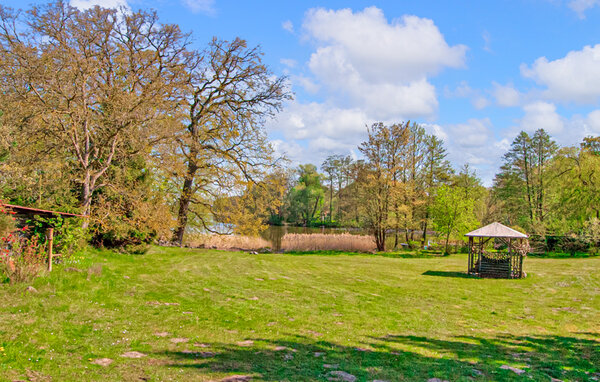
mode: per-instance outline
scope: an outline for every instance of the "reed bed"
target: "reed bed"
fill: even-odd
[[[332,250],[358,252],[372,252],[376,251],[376,246],[373,237],[362,235],[355,235],[346,233],[340,234],[287,234],[283,236],[281,243],[282,250],[287,251],[323,251]]]
[[[191,247],[216,249],[225,250],[258,250],[272,247],[270,242],[260,237],[255,237],[235,235],[198,234],[196,234],[187,240],[187,245]]]

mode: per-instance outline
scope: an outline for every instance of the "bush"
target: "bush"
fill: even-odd
[[[4,237],[0,238],[0,273],[12,283],[29,281],[40,274],[43,270],[46,257],[46,252],[44,246],[40,244],[36,236],[29,238],[24,237],[21,233],[14,232]]]

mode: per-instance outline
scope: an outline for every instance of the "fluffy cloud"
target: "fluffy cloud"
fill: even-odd
[[[585,18],[585,12],[589,9],[594,7],[600,5],[600,0],[570,0],[568,3],[569,8],[570,8],[578,14],[581,19]]]
[[[286,152],[288,157],[295,162],[320,164],[330,154],[356,155],[358,146],[367,136],[367,126],[376,121],[390,123],[419,118],[431,119],[437,113],[438,103],[436,87],[428,80],[446,68],[464,68],[467,47],[460,45],[449,45],[432,20],[413,16],[406,16],[389,22],[381,10],[373,6],[361,11],[312,9],[306,13],[302,26],[302,38],[315,46],[306,66],[300,65],[296,68],[308,68],[309,71],[290,75],[293,86],[300,86],[320,102],[303,102],[299,100],[288,103],[283,111],[267,126],[270,136],[275,138],[275,146],[278,153]],[[442,127],[428,124],[428,129],[447,139],[446,133]],[[480,108],[488,104],[485,98],[473,100]],[[285,30],[294,31],[292,22],[281,24]]]
[[[523,76],[529,78],[546,87],[544,94],[547,98],[559,101],[595,104],[600,98],[600,44],[593,46],[587,46],[579,51],[571,51],[564,57],[550,62],[546,57],[538,58],[531,67],[523,64],[520,69]]]
[[[512,84],[502,85],[495,82],[494,81],[492,94],[495,99],[496,103],[500,106],[507,107],[513,107],[518,105],[521,101],[521,93],[517,90],[516,90]]]
[[[266,129],[272,134],[282,134],[285,140],[278,140],[276,147],[279,153],[286,152],[288,157],[295,162],[320,164],[328,155],[335,154],[351,155],[359,143],[366,139],[367,125],[373,122],[364,112],[358,109],[344,109],[329,105],[317,103],[301,104],[294,101],[289,103],[284,111],[277,115],[276,119],[269,122]]]
[[[526,105],[523,108],[525,114],[520,123],[520,129],[530,133],[542,128],[551,135],[560,135],[563,131],[565,123],[562,117],[557,113],[555,104],[541,101],[537,101]]]
[[[491,185],[496,171],[498,162],[508,145],[507,139],[497,140],[493,132],[491,121],[487,118],[480,119],[472,118],[463,123],[442,126],[434,124],[424,124],[424,126],[429,133],[434,135],[443,140],[448,152],[448,159],[456,166],[461,166],[468,163],[474,169],[481,178],[484,184],[488,186]]]
[[[411,16],[405,16],[389,23],[381,10],[374,6],[359,12],[353,12],[349,9],[338,10],[312,9],[307,12],[303,25],[306,35],[317,44],[317,49],[311,56],[308,66],[317,79],[327,87],[338,104],[345,104],[350,107],[362,107],[379,120],[394,116],[420,117],[431,116],[436,112],[438,104],[434,87],[426,78],[436,74],[446,67],[455,68],[464,67],[466,47],[462,45],[449,46],[432,20]]]
[[[213,15],[217,12],[214,6],[215,0],[182,0],[183,4],[194,13],[203,13],[209,15]]]
[[[120,8],[122,7],[128,10],[130,9],[129,4],[128,6],[127,0],[71,0],[70,3],[71,6],[84,10],[91,8],[97,5],[104,8]]]
[[[287,31],[291,33],[294,33],[294,28],[293,23],[289,20],[285,20],[287,21],[282,22],[282,28]]]

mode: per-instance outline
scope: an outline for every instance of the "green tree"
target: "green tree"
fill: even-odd
[[[443,184],[438,188],[432,210],[433,214],[434,226],[438,232],[442,233],[445,237],[445,252],[449,253],[449,240],[451,236],[457,236],[465,233],[477,226],[478,222],[474,213],[474,199],[465,196],[465,189],[460,186],[452,186]]]
[[[442,140],[433,135],[426,136],[426,145],[424,157],[424,167],[423,165],[425,194],[424,215],[422,226],[423,235],[422,238],[422,248],[427,244],[427,232],[432,213],[432,208],[437,190],[440,185],[447,183],[450,179],[453,172],[450,162],[446,159],[447,153]]]
[[[292,189],[289,196],[290,200],[290,215],[294,222],[307,226],[311,224],[319,212],[324,200],[324,189],[321,183],[322,176],[317,171],[317,167],[309,163],[305,165],[300,165],[298,170],[299,176],[297,183]]]

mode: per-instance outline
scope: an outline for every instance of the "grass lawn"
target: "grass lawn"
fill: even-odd
[[[398,258],[370,255],[311,254],[307,255],[253,254],[155,247],[146,255],[123,255],[106,252],[87,252],[32,283],[39,293],[25,292],[26,285],[0,285],[0,380],[107,381],[218,381],[233,375],[252,377],[253,381],[322,381],[333,376],[332,371],[342,371],[354,375],[358,381],[426,381],[432,377],[450,381],[493,380],[575,381],[600,380],[600,258],[564,259],[527,258],[524,267],[529,276],[523,280],[485,280],[465,277],[466,255],[430,258]],[[121,355],[133,351],[143,353],[142,358],[126,358]],[[105,357],[113,361],[107,367],[93,363]],[[525,371],[521,374],[500,367],[504,365]],[[66,271],[73,266],[84,272]]]

